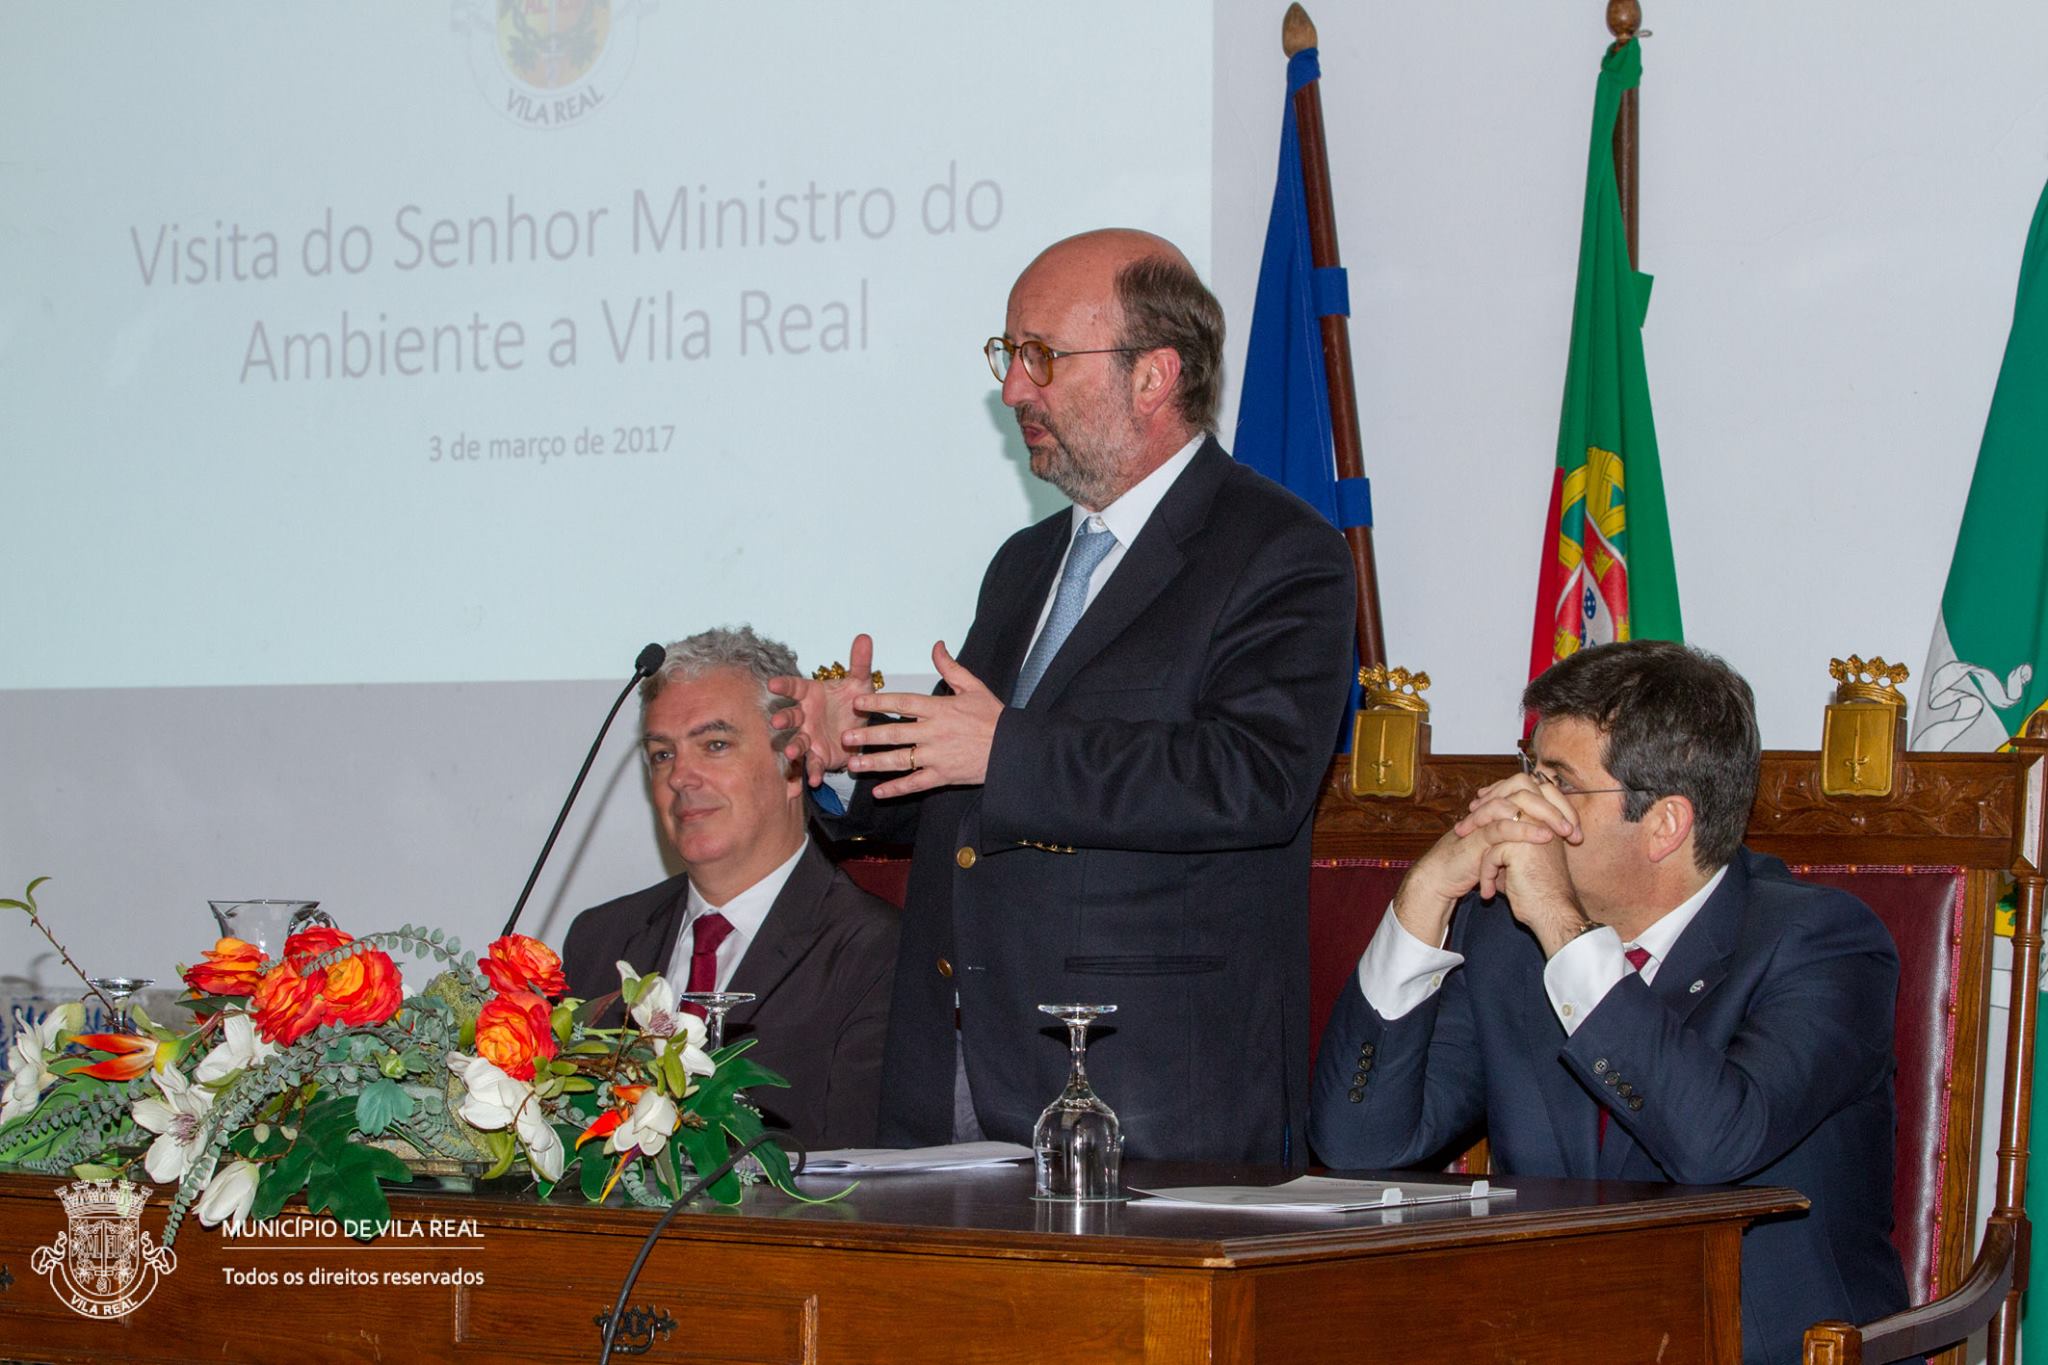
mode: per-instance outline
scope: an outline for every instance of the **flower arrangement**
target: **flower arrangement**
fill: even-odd
[[[703,1021],[679,1009],[670,983],[621,963],[621,992],[585,1001],[569,997],[558,957],[543,943],[516,933],[493,941],[481,962],[440,930],[410,926],[360,937],[319,925],[290,935],[276,958],[241,940],[222,937],[182,974],[196,1023],[186,1031],[159,1025],[137,1012],[138,1033],[83,1033],[84,1002],[62,1005],[39,1022],[20,1017],[0,1098],[0,1166],[94,1178],[131,1177],[138,1162],[151,1180],[176,1186],[162,1241],[169,1246],[188,1212],[208,1226],[271,1218],[295,1195],[367,1239],[390,1219],[382,1183],[411,1181],[413,1164],[452,1163],[493,1178],[523,1166],[545,1199],[570,1178],[592,1202],[620,1189],[634,1202],[662,1208],[764,1131],[742,1089],[788,1083],[746,1056],[751,1038],[707,1054]],[[405,996],[394,952],[438,961],[444,969],[417,995]],[[753,1152],[770,1182],[796,1197],[785,1152],[771,1141]],[[37,913],[39,878],[6,907],[21,909],[71,963]],[[720,1202],[737,1203],[742,1179],[729,1171],[708,1187]],[[628,1019],[618,1027],[596,1026],[622,1000]]]

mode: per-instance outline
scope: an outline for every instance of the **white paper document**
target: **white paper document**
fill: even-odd
[[[1311,1212],[1342,1212],[1435,1203],[1476,1201],[1513,1196],[1512,1188],[1491,1188],[1488,1181],[1452,1182],[1411,1181],[1393,1182],[1306,1175],[1276,1186],[1213,1186],[1131,1190],[1164,1204],[1207,1209],[1242,1209]]]
[[[1032,1159],[1032,1149],[1018,1144],[984,1141],[907,1149],[834,1149],[810,1154],[805,1167],[806,1173],[863,1175],[954,1170],[996,1166]]]

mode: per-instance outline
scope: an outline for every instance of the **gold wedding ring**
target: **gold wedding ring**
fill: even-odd
[[[909,747],[909,759],[910,771],[915,772],[921,767],[916,755],[916,745],[914,744]]]

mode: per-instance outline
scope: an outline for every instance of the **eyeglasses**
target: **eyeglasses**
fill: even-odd
[[[988,338],[983,350],[992,372],[999,382],[1006,381],[1013,357],[1021,359],[1026,374],[1039,388],[1051,384],[1053,373],[1053,361],[1071,356],[1118,353],[1137,353],[1147,348],[1132,347],[1056,350],[1035,339],[1016,343],[1003,336]]]
[[[1523,772],[1540,785],[1552,787],[1565,797],[1621,792],[1634,794],[1653,795],[1649,792],[1625,786],[1593,789],[1582,789],[1541,770],[1536,766],[1536,762],[1527,751],[1521,751],[1519,756]]]

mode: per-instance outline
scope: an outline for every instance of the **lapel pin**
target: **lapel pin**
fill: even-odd
[[[1700,993],[1704,988],[1704,979],[1696,979],[1689,987],[1689,993],[1694,994]]]

